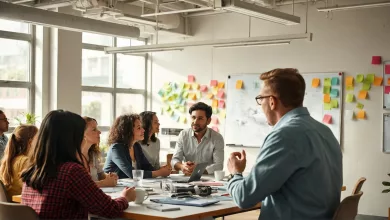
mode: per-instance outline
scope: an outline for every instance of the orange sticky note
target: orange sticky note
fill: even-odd
[[[192,75],[188,75],[188,81],[189,83],[193,83],[195,81],[195,77]]]
[[[223,100],[219,100],[218,105],[219,108],[225,108],[225,101]]]
[[[387,83],[387,85],[390,85],[390,78],[388,78]]]
[[[317,88],[318,87],[320,83],[320,79],[318,78],[314,78],[312,81],[312,86],[313,88]]]
[[[207,96],[208,99],[213,99],[214,95],[211,93],[210,92]]]
[[[217,87],[220,89],[223,89],[225,85],[225,83],[223,82],[219,82]]]
[[[211,80],[210,82],[210,86],[213,87],[217,86],[218,82],[217,80]]]
[[[373,84],[376,86],[381,86],[383,79],[382,77],[377,77],[375,76]]]
[[[200,86],[200,91],[203,92],[207,92],[208,88],[207,89],[207,85],[204,85]]]
[[[210,123],[215,124],[219,124],[218,118],[217,117],[213,117],[212,120],[212,122]]]
[[[332,123],[332,116],[328,114],[325,114],[323,118],[323,123],[330,124]]]
[[[365,111],[364,110],[360,110],[357,114],[356,118],[357,116],[357,119],[365,119]]]
[[[195,93],[191,93],[190,95],[189,93],[189,98],[193,100],[196,100],[197,98]]]
[[[347,76],[346,79],[346,86],[353,86],[353,79],[355,79],[351,76]]]
[[[223,98],[224,96],[224,92],[225,91],[222,90],[218,91],[217,95],[219,98]]]
[[[200,86],[199,84],[195,83],[192,84],[192,89],[197,90],[199,90]]]
[[[243,81],[241,80],[237,80],[236,83],[236,89],[241,89],[243,85]]]
[[[219,107],[218,106],[218,100],[214,99],[212,103],[212,107],[215,108]]]
[[[367,91],[361,90],[358,95],[358,98],[361,99],[366,99],[367,95]]]
[[[325,94],[323,98],[323,102],[326,103],[330,103],[331,99],[330,95],[329,94]]]

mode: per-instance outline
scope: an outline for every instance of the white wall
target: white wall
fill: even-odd
[[[153,54],[152,74],[152,93],[153,97],[152,110],[159,112],[161,104],[156,93],[165,81],[186,81],[187,74],[195,74],[199,83],[208,84],[210,79],[214,78],[225,82],[227,75],[241,73],[258,73],[278,67],[296,67],[302,72],[319,72],[342,71],[349,75],[355,76],[359,73],[374,73],[381,75],[381,66],[371,65],[371,55],[381,55],[383,60],[390,60],[390,18],[389,7],[339,12],[334,12],[331,19],[327,18],[325,13],[317,12],[316,7],[324,7],[322,3],[310,7],[309,14],[308,31],[314,33],[312,42],[300,41],[293,42],[289,45],[282,46],[224,49],[213,49],[209,47],[191,48],[186,49],[182,52],[166,52]],[[355,121],[344,119],[344,126],[342,139],[344,150],[344,183],[348,191],[343,192],[343,196],[350,194],[353,187],[358,178],[364,176],[367,180],[363,187],[364,194],[360,202],[359,213],[371,215],[387,216],[387,210],[390,205],[390,195],[381,193],[382,189],[381,182],[389,178],[386,174],[390,172],[390,156],[380,152],[382,135],[382,101],[381,88],[375,87],[369,93],[369,99],[362,102],[367,113],[367,121]],[[191,41],[197,40],[248,37],[249,18],[245,16],[236,14],[223,14],[214,16],[198,17],[191,20],[194,36]],[[305,5],[295,6],[296,13],[302,17],[302,24],[297,26],[284,26],[255,19],[251,19],[251,36],[262,36],[295,33],[303,33],[305,29]],[[187,127],[190,125],[180,125],[167,118],[160,116],[162,127]],[[259,149],[249,148],[247,152],[249,166],[257,155]],[[349,104],[345,103],[344,110],[355,110],[356,103]],[[233,151],[242,149],[225,147],[225,158]],[[284,10],[291,10],[287,6]],[[358,87],[354,88],[357,93]]]

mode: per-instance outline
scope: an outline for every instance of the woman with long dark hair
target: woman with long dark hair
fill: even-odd
[[[3,160],[2,158],[0,169],[0,178],[7,190],[7,192],[10,198],[14,195],[20,195],[22,191],[22,187],[23,183],[20,175],[23,170],[27,167],[28,163],[28,155],[32,141],[38,130],[37,126],[31,125],[19,125],[13,132],[5,150]]]
[[[160,125],[159,120],[156,114],[156,112],[149,111],[145,111],[141,113],[140,113],[142,125],[144,130],[145,130],[144,134],[144,138],[141,142],[141,146],[144,154],[146,158],[147,158],[149,162],[155,169],[159,169],[160,167],[160,141],[156,136],[156,135],[159,131],[159,127]]]
[[[111,218],[120,216],[123,211],[128,207],[128,202],[135,200],[135,193],[134,188],[125,188],[121,193],[121,197],[114,199],[102,192],[91,178],[83,165],[83,159],[81,151],[81,145],[83,138],[85,127],[85,120],[80,116],[71,112],[59,110],[55,110],[48,113],[43,120],[39,130],[37,140],[30,159],[30,166],[22,173],[22,178],[25,183],[22,192],[22,204],[27,205],[33,208],[41,219],[87,219],[89,213]]]
[[[150,164],[143,153],[141,146],[138,142],[144,139],[144,130],[141,124],[140,116],[136,114],[129,114],[125,115],[122,115],[117,118],[111,127],[108,140],[110,147],[104,167],[105,173],[116,172],[119,178],[133,178],[132,171],[133,169],[144,170],[144,178],[149,178],[161,176],[169,176],[171,171],[169,167],[163,167],[157,170]]]

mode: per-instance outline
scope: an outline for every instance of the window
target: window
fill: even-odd
[[[24,113],[33,113],[34,100],[32,95],[34,82],[33,72],[31,66],[33,57],[31,51],[33,41],[33,37],[29,30],[33,27],[28,24],[0,19],[0,102],[0,109],[4,111],[10,123],[10,131],[12,131],[19,123],[14,119]]]
[[[146,55],[112,55],[104,53],[104,47],[109,46],[132,46],[145,45],[145,41],[121,38],[114,38],[95,34],[83,33],[82,70],[82,115],[95,118],[98,122],[99,128],[102,132],[100,145],[104,155],[109,128],[115,118],[122,114],[131,113],[139,113],[145,110],[146,98],[146,90],[145,86],[146,78]]]

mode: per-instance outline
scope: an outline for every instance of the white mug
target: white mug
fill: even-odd
[[[223,180],[223,179],[225,175],[225,171],[221,170],[217,171],[214,171],[215,180],[219,181]]]
[[[145,201],[148,198],[149,194],[143,189],[137,188],[135,189],[136,195],[135,204],[142,204],[144,200]]]

